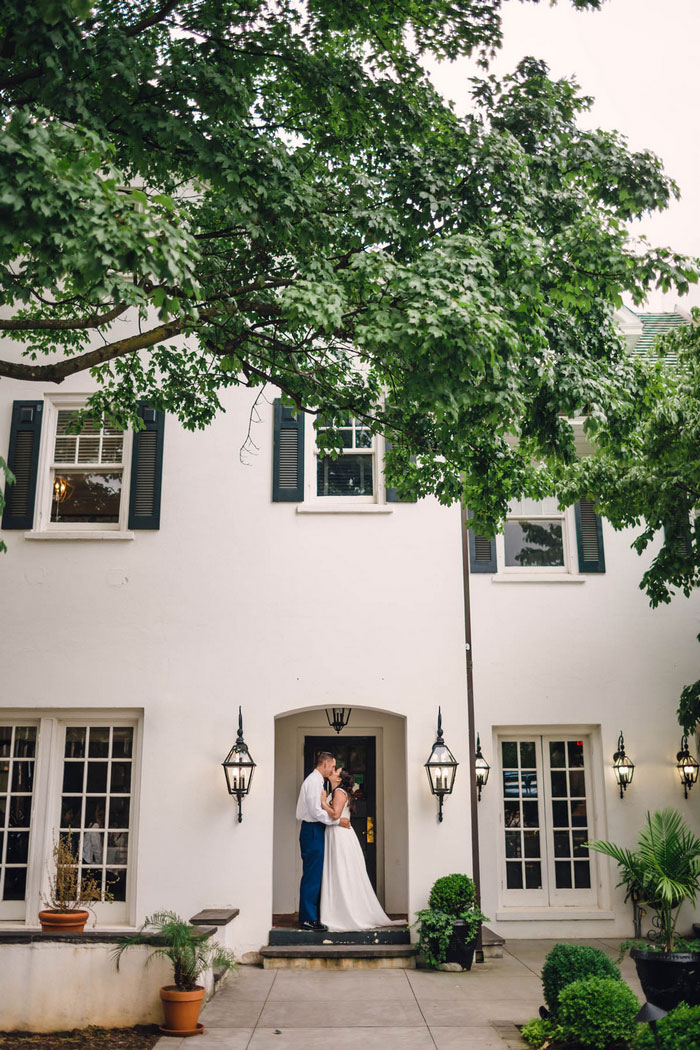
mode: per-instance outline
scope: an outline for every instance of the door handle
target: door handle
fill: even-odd
[[[374,837],[374,825],[373,818],[368,816],[366,823],[366,840],[368,844],[373,844],[375,840]]]

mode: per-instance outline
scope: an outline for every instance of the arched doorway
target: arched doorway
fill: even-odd
[[[318,750],[327,749],[337,754],[338,763],[347,765],[361,785],[361,802],[353,825],[362,845],[369,874],[381,903],[390,916],[406,916],[408,911],[408,843],[405,717],[369,708],[353,708],[349,725],[338,735],[329,727],[324,708],[311,708],[278,716],[275,721],[274,835],[273,856],[273,916],[289,918],[297,912],[301,865],[295,809],[299,787]]]

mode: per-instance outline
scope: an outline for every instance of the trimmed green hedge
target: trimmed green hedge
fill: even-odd
[[[700,1006],[689,1007],[684,1002],[657,1023],[658,1045],[655,1041],[653,1033],[649,1025],[642,1025],[638,1041],[635,1045],[635,1050],[657,1050],[657,1045],[660,1050],[700,1050]]]
[[[619,969],[615,964],[603,951],[590,946],[561,943],[556,945],[547,955],[542,972],[543,991],[546,1004],[551,1014],[557,1016],[559,997],[562,990],[574,981],[590,977],[610,978],[620,981],[621,977]]]
[[[602,977],[590,977],[570,983],[560,992],[557,1019],[564,1039],[591,1050],[602,1050],[619,1041],[631,1040],[636,1033],[637,1027],[635,1019],[640,1007],[637,998],[625,983],[618,978]]]

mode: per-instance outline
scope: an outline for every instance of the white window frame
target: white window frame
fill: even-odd
[[[345,450],[348,454],[362,454],[372,457],[373,485],[373,494],[357,496],[321,496],[317,494],[317,467],[319,452],[316,443],[316,433],[314,428],[313,439],[305,442],[304,457],[305,480],[304,489],[304,502],[308,509],[334,511],[340,509],[363,511],[374,507],[390,510],[386,505],[386,489],[383,468],[385,442],[382,435],[372,435],[372,446],[366,450],[354,448]],[[301,506],[297,509],[303,512]]]
[[[560,566],[506,566],[505,538],[502,530],[495,536],[498,576],[518,578],[525,577],[535,578],[572,576],[578,574],[578,556],[577,552],[574,510],[573,506],[562,511],[558,509],[550,513],[534,514],[516,513],[507,515],[507,522],[532,521],[545,521],[560,520],[562,525],[562,540],[564,564]]]
[[[38,926],[38,912],[43,908],[53,861],[53,848],[58,836],[60,817],[66,727],[71,726],[131,726],[134,730],[132,770],[127,889],[125,901],[98,904],[94,906],[94,914],[100,926],[133,926],[136,918],[136,891],[143,734],[143,712],[135,709],[65,710],[59,714],[34,710],[4,710],[0,716],[1,725],[32,725],[38,727],[35,772],[33,790],[26,895],[24,902],[0,902],[0,926],[21,923],[33,927]]]
[[[45,396],[45,404],[37,479],[35,518],[33,532],[37,535],[72,538],[92,538],[96,535],[108,535],[114,538],[130,538],[134,535],[128,531],[129,499],[133,443],[133,430],[127,429],[123,433],[122,474],[122,485],[120,501],[119,521],[114,523],[86,522],[76,523],[51,521],[53,489],[54,452],[58,414],[59,410],[71,410],[78,411],[84,408],[89,394],[50,394]],[[108,472],[110,464],[103,464],[104,470]]]
[[[589,851],[590,871],[590,889],[561,889],[556,887],[554,845],[552,822],[552,802],[549,757],[549,742],[557,740],[582,740],[584,744],[584,769],[586,773],[587,829],[588,839],[604,837],[598,799],[602,797],[600,781],[600,751],[596,732],[592,728],[566,727],[559,728],[535,726],[500,731],[496,738],[498,782],[498,832],[499,836],[498,857],[499,897],[499,918],[508,918],[507,911],[522,913],[531,909],[536,912],[550,912],[559,917],[568,910],[593,912],[601,907],[603,884],[598,854]],[[536,765],[539,788],[538,799],[540,805],[541,855],[543,885],[541,889],[508,889],[506,878],[505,832],[503,797],[503,778],[502,743],[509,741],[530,741],[536,741]]]

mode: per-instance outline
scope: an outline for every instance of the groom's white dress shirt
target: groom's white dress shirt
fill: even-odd
[[[330,818],[321,805],[321,793],[323,789],[324,780],[322,774],[316,768],[304,781],[301,787],[296,808],[296,818],[301,821],[318,822],[330,825],[337,825],[339,820]]]

